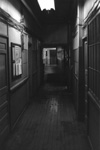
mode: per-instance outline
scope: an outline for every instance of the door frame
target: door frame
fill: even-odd
[[[83,59],[84,73],[84,78],[83,76],[84,80],[83,78],[84,82],[84,95],[85,109],[85,115],[84,113],[85,117],[84,115],[85,119],[85,123],[87,130],[87,134],[88,132],[88,112],[89,108],[88,107],[88,37],[86,36],[82,39],[83,51]],[[85,49],[84,44],[87,43],[87,86],[86,88],[85,74]],[[87,95],[87,100],[86,97],[86,93]],[[87,87],[87,91],[86,89]]]
[[[8,111],[8,123],[9,129],[7,131],[8,134],[11,130],[11,125],[10,112],[10,80],[9,67],[9,37],[6,35],[0,34],[0,37],[6,39],[7,40],[7,44],[6,47],[7,45],[6,50],[7,50],[6,57],[6,64],[5,64],[7,68],[6,67],[7,71],[6,69],[7,74],[6,79],[7,77],[7,95],[8,107],[7,105]],[[3,138],[2,139],[1,144],[2,142],[3,141],[5,137]]]
[[[5,35],[0,34],[0,37],[7,39],[7,63],[6,61],[7,65],[7,78],[8,92],[8,113],[9,117],[8,115],[9,119],[9,124],[11,128],[11,124],[10,121],[11,123],[10,118],[10,75],[9,70],[10,72],[9,66],[10,68],[9,63],[9,37]]]

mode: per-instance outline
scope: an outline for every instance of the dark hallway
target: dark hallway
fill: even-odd
[[[86,129],[84,123],[80,122],[77,121],[76,115],[73,104],[72,99],[72,94],[67,92],[67,91],[66,87],[58,85],[55,85],[47,83],[39,90],[33,101],[33,102],[28,108],[22,116],[20,120],[17,124],[14,130],[11,134],[4,142],[3,147],[2,145],[2,150],[90,150],[90,146],[89,146],[87,134]]]
[[[100,0],[0,0],[0,150],[91,150],[100,150]]]

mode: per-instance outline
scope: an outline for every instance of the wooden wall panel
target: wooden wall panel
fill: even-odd
[[[28,53],[29,67],[28,65],[29,71],[29,95],[31,99],[32,101],[33,99],[33,98],[36,92],[37,88],[37,45],[36,47],[37,43],[37,40],[34,38],[29,36],[29,40],[30,44]]]
[[[25,34],[24,45],[24,47],[22,47],[21,34],[21,32],[11,27],[9,27],[9,48],[10,46],[9,51],[9,60],[10,76],[10,92],[11,90],[10,95],[10,111],[11,121],[10,119],[11,123],[11,128],[13,128],[13,127],[21,113],[23,112],[25,106],[28,105],[29,100],[28,93],[28,84],[24,82],[29,82],[27,81],[28,79],[28,35]],[[13,42],[13,43],[21,45],[22,55],[22,75],[17,78],[13,79],[12,78],[12,70],[11,65],[12,67],[11,62],[12,64],[11,59],[11,42]]]
[[[28,63],[28,50],[23,50],[22,55],[23,62],[21,63]]]
[[[37,89],[37,73],[34,73],[32,77],[32,95],[33,97],[36,93]]]
[[[28,98],[27,89],[27,83],[26,81],[23,85],[11,92],[10,101],[10,109],[11,115],[10,113],[11,117],[11,127],[13,127],[17,120],[20,115],[24,109],[27,103]]]
[[[89,50],[88,48],[89,56],[89,62],[88,66],[89,72],[89,90],[94,97],[95,95],[95,99],[98,101],[96,102],[100,101],[99,95],[100,91],[99,93],[100,89],[99,91],[100,87],[99,88],[100,83],[100,36],[98,26],[99,23],[100,25],[100,15],[98,15],[90,22],[89,27],[89,32],[87,33],[89,33],[88,37],[89,41],[88,45],[89,43]]]
[[[32,52],[32,73],[36,72],[37,70],[37,52],[38,51],[34,50]]]
[[[33,95],[32,84],[32,49],[33,51],[32,46],[33,48],[32,41],[32,37],[29,36],[29,40],[30,44],[28,52],[28,57],[29,63],[28,63],[29,77],[29,98],[31,99]],[[30,41],[31,41],[31,42],[30,43]]]
[[[75,49],[74,51],[73,49],[73,53],[74,59],[73,61],[74,65],[74,72],[75,76],[79,77],[78,76],[79,70],[79,49]]]
[[[88,113],[89,111],[88,118],[88,122],[89,136],[94,149],[97,150],[99,150],[100,148],[100,14],[99,14],[95,16],[93,20],[91,20],[91,21],[88,26],[89,26],[88,38],[89,40],[88,44],[89,50],[88,48],[89,60],[88,68],[89,72],[88,78],[89,80],[88,88],[89,86],[88,93],[88,106],[89,104]]]
[[[3,131],[8,124],[8,116],[6,114],[0,121],[0,133]]]
[[[6,72],[6,55],[5,54],[1,54],[0,57],[0,88],[1,88],[7,85]]]
[[[23,66],[22,72],[23,76],[22,74],[23,78],[24,78],[28,76],[28,68],[27,63],[24,63]]]
[[[5,23],[1,22],[0,23],[0,34],[7,36],[7,25]]]
[[[1,110],[0,114],[0,118],[3,118],[3,116],[6,116],[4,115],[8,113],[8,110],[6,106],[5,108]]]
[[[100,107],[99,109],[98,105],[95,104],[95,99],[91,96],[93,95],[89,94],[88,97],[89,111],[88,109],[89,113],[89,117],[88,115],[89,121],[88,119],[89,125],[88,123],[89,127],[88,126],[89,130],[89,137],[92,143],[93,148],[96,150],[100,150],[100,133],[99,135],[100,131],[99,133],[100,129]]]
[[[78,78],[75,77],[77,76],[73,76],[73,95],[75,108],[77,113],[78,113]]]
[[[0,105],[5,104],[7,101],[7,94],[0,96]]]

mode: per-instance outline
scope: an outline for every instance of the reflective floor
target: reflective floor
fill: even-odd
[[[67,92],[67,88],[63,86],[45,84],[40,90],[37,95],[33,100],[33,102],[28,108],[25,112],[17,125],[15,129],[7,139],[2,147],[2,150],[90,150],[90,148],[86,132],[86,129],[83,123],[79,122],[77,122],[76,117],[76,115],[72,101],[72,94]]]

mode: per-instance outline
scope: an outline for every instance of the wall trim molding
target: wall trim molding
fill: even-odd
[[[7,24],[8,25],[9,25],[22,32],[25,30],[25,26],[20,23],[13,18],[5,11],[1,8],[0,9],[0,21],[1,21]]]
[[[37,38],[41,41],[42,41],[41,37],[40,37],[37,35],[27,27],[13,18],[5,11],[1,8],[0,9],[0,21],[16,29],[22,33],[26,33],[35,37],[36,38]]]
[[[28,80],[30,78],[27,77],[25,78],[15,85],[10,88],[10,92],[12,93],[16,91],[19,87],[23,86],[23,84],[25,84]]]

